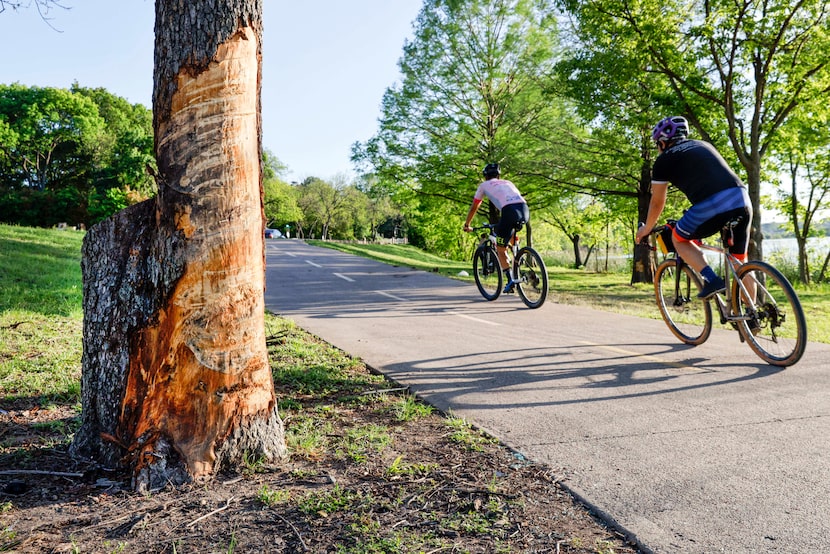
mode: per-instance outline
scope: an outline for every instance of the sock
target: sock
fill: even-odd
[[[701,272],[701,276],[703,277],[706,282],[712,282],[717,279],[717,276],[710,266],[707,265]]]
[[[509,268],[503,270],[505,278],[506,279],[508,283],[512,280],[511,272]]]

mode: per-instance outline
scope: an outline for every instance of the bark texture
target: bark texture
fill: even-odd
[[[244,454],[275,460],[285,454],[283,430],[277,411],[264,334],[264,253],[260,139],[261,0],[157,0],[154,90],[154,121],[159,191],[158,198],[133,207],[92,228],[85,239],[83,258],[85,326],[83,370],[83,426],[72,445],[75,452],[108,464],[129,463],[134,470],[136,489],[149,489],[208,475],[223,467],[238,464]]]

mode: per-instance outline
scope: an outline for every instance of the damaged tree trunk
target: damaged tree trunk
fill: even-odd
[[[84,242],[82,265],[84,281],[84,345],[82,387],[83,423],[72,444],[72,452],[107,466],[127,464],[133,471],[134,489],[147,490],[208,476],[221,469],[240,465],[244,456],[276,460],[285,455],[284,431],[277,410],[264,333],[264,217],[262,199],[260,107],[262,0],[157,0],[153,111],[159,194],[156,198],[130,208],[91,228]]]

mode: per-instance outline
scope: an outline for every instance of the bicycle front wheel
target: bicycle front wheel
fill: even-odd
[[[484,298],[489,301],[495,300],[500,294],[502,289],[503,277],[496,251],[491,246],[487,245],[476,249],[473,259],[473,271],[475,282],[479,291]]]
[[[739,330],[752,350],[762,359],[771,365],[787,367],[797,363],[803,355],[807,341],[806,319],[798,297],[788,280],[778,270],[766,263],[758,261],[750,261],[738,268],[737,276],[750,291],[755,288],[755,302],[751,304],[741,292],[737,282],[733,284],[733,312],[741,318],[737,323]]]
[[[524,247],[518,253],[514,264],[518,281],[517,290],[522,301],[530,308],[534,309],[540,307],[544,302],[548,293],[548,276],[545,265],[540,255],[530,247]]]
[[[712,328],[712,310],[709,302],[698,299],[697,295],[702,286],[700,279],[689,266],[684,265],[679,269],[677,260],[669,259],[660,264],[655,272],[654,281],[656,300],[662,317],[672,333],[683,343],[691,345],[699,345],[705,342],[710,335]]]

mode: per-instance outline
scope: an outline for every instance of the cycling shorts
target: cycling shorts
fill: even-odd
[[[739,219],[740,223],[733,228],[733,240],[728,250],[733,254],[742,255],[747,253],[749,241],[749,233],[753,215],[751,204],[745,187],[734,187],[718,193],[688,209],[677,223],[673,235],[673,239],[681,241],[688,241],[705,238],[718,233],[729,220]]]
[[[529,221],[530,217],[528,206],[524,203],[517,203],[504,206],[501,211],[501,217],[494,230],[497,237],[497,244],[501,246],[507,246],[514,232],[519,230]]]

